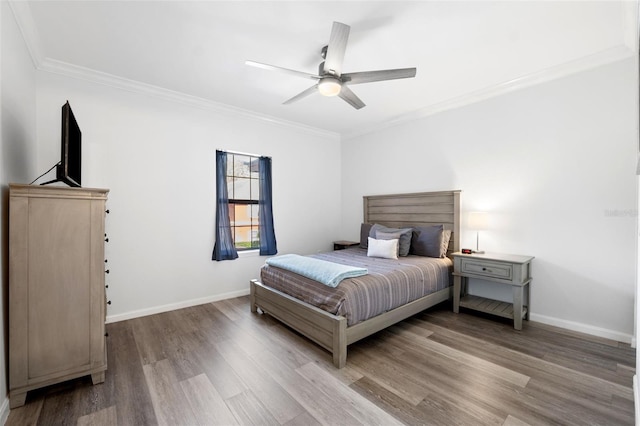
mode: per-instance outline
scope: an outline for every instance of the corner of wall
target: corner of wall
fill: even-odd
[[[0,406],[0,424],[3,425],[5,424],[8,418],[10,412],[9,399],[8,397],[5,397]]]

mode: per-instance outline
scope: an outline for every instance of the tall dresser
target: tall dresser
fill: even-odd
[[[24,405],[27,391],[90,374],[94,384],[104,382],[107,367],[105,329],[105,208],[109,190],[10,184],[9,189],[9,384],[11,408]]]

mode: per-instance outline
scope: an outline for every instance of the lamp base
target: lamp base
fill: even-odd
[[[479,231],[477,231],[476,246],[476,251],[472,252],[475,254],[483,254],[486,252],[484,251],[480,251],[479,248]]]

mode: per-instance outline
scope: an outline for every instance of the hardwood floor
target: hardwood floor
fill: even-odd
[[[108,325],[108,367],[105,384],[92,386],[88,377],[28,393],[26,406],[11,411],[6,425],[230,425],[234,424],[279,425],[359,424],[370,425],[418,424],[439,425],[634,425],[632,379],[636,352],[628,345],[524,321],[523,331],[515,331],[511,323],[466,312],[454,315],[449,304],[437,306],[349,347],[346,368],[335,370],[330,354],[266,315],[250,314],[247,296]]]

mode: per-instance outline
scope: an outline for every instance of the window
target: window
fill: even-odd
[[[216,150],[216,207],[215,240],[212,259],[217,261],[238,259],[238,251],[259,249],[260,255],[277,255],[277,244],[275,235],[272,204],[272,162],[270,157],[236,153]]]
[[[227,169],[226,174],[229,203],[229,216],[232,236],[236,250],[240,251],[260,248],[259,233],[259,199],[260,189],[259,172],[260,166],[259,157],[228,152],[227,157]]]

